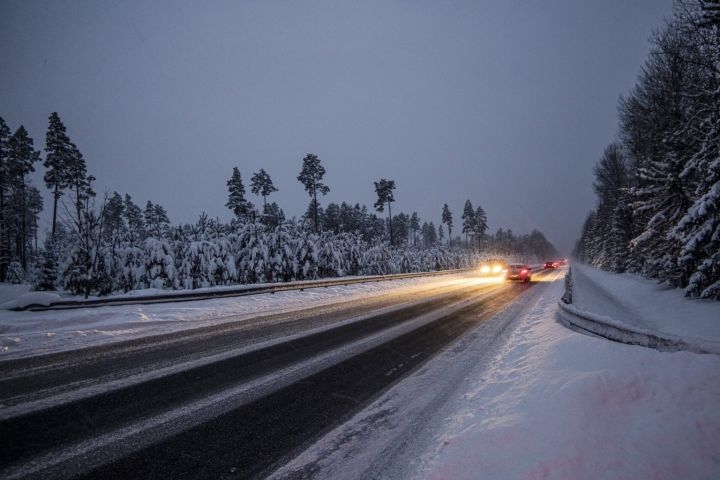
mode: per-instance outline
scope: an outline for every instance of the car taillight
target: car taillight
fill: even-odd
[[[520,271],[521,274],[525,274],[528,272],[526,271],[528,270],[524,269]]]

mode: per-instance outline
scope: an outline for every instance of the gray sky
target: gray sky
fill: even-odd
[[[432,2],[321,2],[59,1],[3,0],[0,4],[0,114],[14,131],[22,122],[42,147],[49,114],[57,110],[97,180],[96,190],[127,192],[142,206],[149,199],[166,207],[173,222],[193,222],[202,211],[227,220],[225,183],[234,165],[239,167],[247,185],[251,173],[265,167],[280,190],[272,196],[290,216],[303,214],[309,199],[296,178],[305,153],[315,152],[325,165],[331,193],[321,201],[374,202],[373,180],[392,177],[397,183],[395,211],[415,211],[438,224],[443,203],[451,205],[458,226],[465,198],[485,207],[492,231],[501,226],[522,233],[538,227],[560,248],[569,252],[587,211],[593,207],[591,167],[617,132],[616,99],[632,86],[648,50],[648,36],[672,10],[671,0]]]

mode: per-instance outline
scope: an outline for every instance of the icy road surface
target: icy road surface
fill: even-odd
[[[0,438],[7,439],[0,449],[0,478],[58,477],[113,478],[243,478],[266,475],[357,412],[394,383],[426,363],[432,357],[518,299],[525,299],[547,275],[539,272],[536,282],[528,284],[508,283],[469,276],[408,284],[370,296],[366,288],[354,299],[343,292],[326,304],[306,305],[289,311],[271,310],[205,325],[39,356],[0,360]]]
[[[559,274],[554,282],[544,284],[528,293],[532,301],[517,300],[487,324],[510,315],[514,320],[494,338],[486,325],[470,333],[415,373],[398,383],[368,407],[278,470],[270,478],[421,479],[631,479],[720,479],[720,356],[686,353],[665,353],[591,337],[568,330],[557,322],[557,301],[563,289]]]

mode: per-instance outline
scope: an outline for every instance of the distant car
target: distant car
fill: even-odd
[[[544,267],[546,269],[551,269],[556,268],[556,263],[551,261],[547,261],[549,262],[545,262]]]
[[[507,280],[516,280],[524,282],[528,282],[531,280],[532,270],[527,264],[511,264],[507,266],[506,277]]]

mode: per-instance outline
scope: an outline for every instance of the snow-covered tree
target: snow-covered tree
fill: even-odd
[[[150,201],[148,201],[143,214],[145,228],[147,233],[151,236],[157,238],[162,237],[169,226],[169,219],[166,210],[160,204],[154,204]]]
[[[45,147],[46,157],[43,164],[46,169],[44,180],[47,188],[51,190],[53,199],[53,208],[51,234],[55,235],[56,231],[58,202],[65,188],[69,186],[70,180],[71,142],[66,132],[66,128],[56,111],[50,115],[48,129],[46,135],[46,145]]]
[[[479,204],[475,212],[474,218],[473,229],[473,233],[478,243],[478,248],[480,248],[485,237],[488,227],[486,214],[483,208]]]
[[[35,149],[33,140],[29,135],[26,129],[21,125],[7,141],[7,151],[6,170],[10,192],[10,201],[6,206],[6,215],[12,218],[7,226],[10,237],[10,244],[14,251],[10,257],[20,262],[21,267],[26,271],[28,264],[28,255],[30,235],[32,228],[28,221],[32,216],[28,210],[29,206],[28,195],[30,187],[28,183],[28,175],[35,170],[34,164],[40,160],[40,152]]]
[[[475,228],[475,211],[469,198],[465,203],[462,216],[462,231],[465,235],[465,243],[467,248],[468,242],[468,235],[474,234]]]
[[[0,281],[5,281],[7,270],[11,258],[9,229],[10,225],[10,212],[8,207],[10,183],[9,174],[9,158],[8,143],[11,132],[4,119],[0,116]]]
[[[124,217],[127,224],[130,245],[137,246],[146,237],[145,223],[143,213],[139,206],[134,203],[130,195],[125,194],[124,203]]]
[[[228,200],[225,206],[230,209],[238,220],[247,221],[252,213],[253,209],[252,204],[245,199],[245,188],[242,181],[241,174],[238,168],[234,167],[230,178],[227,182],[228,192]]]

